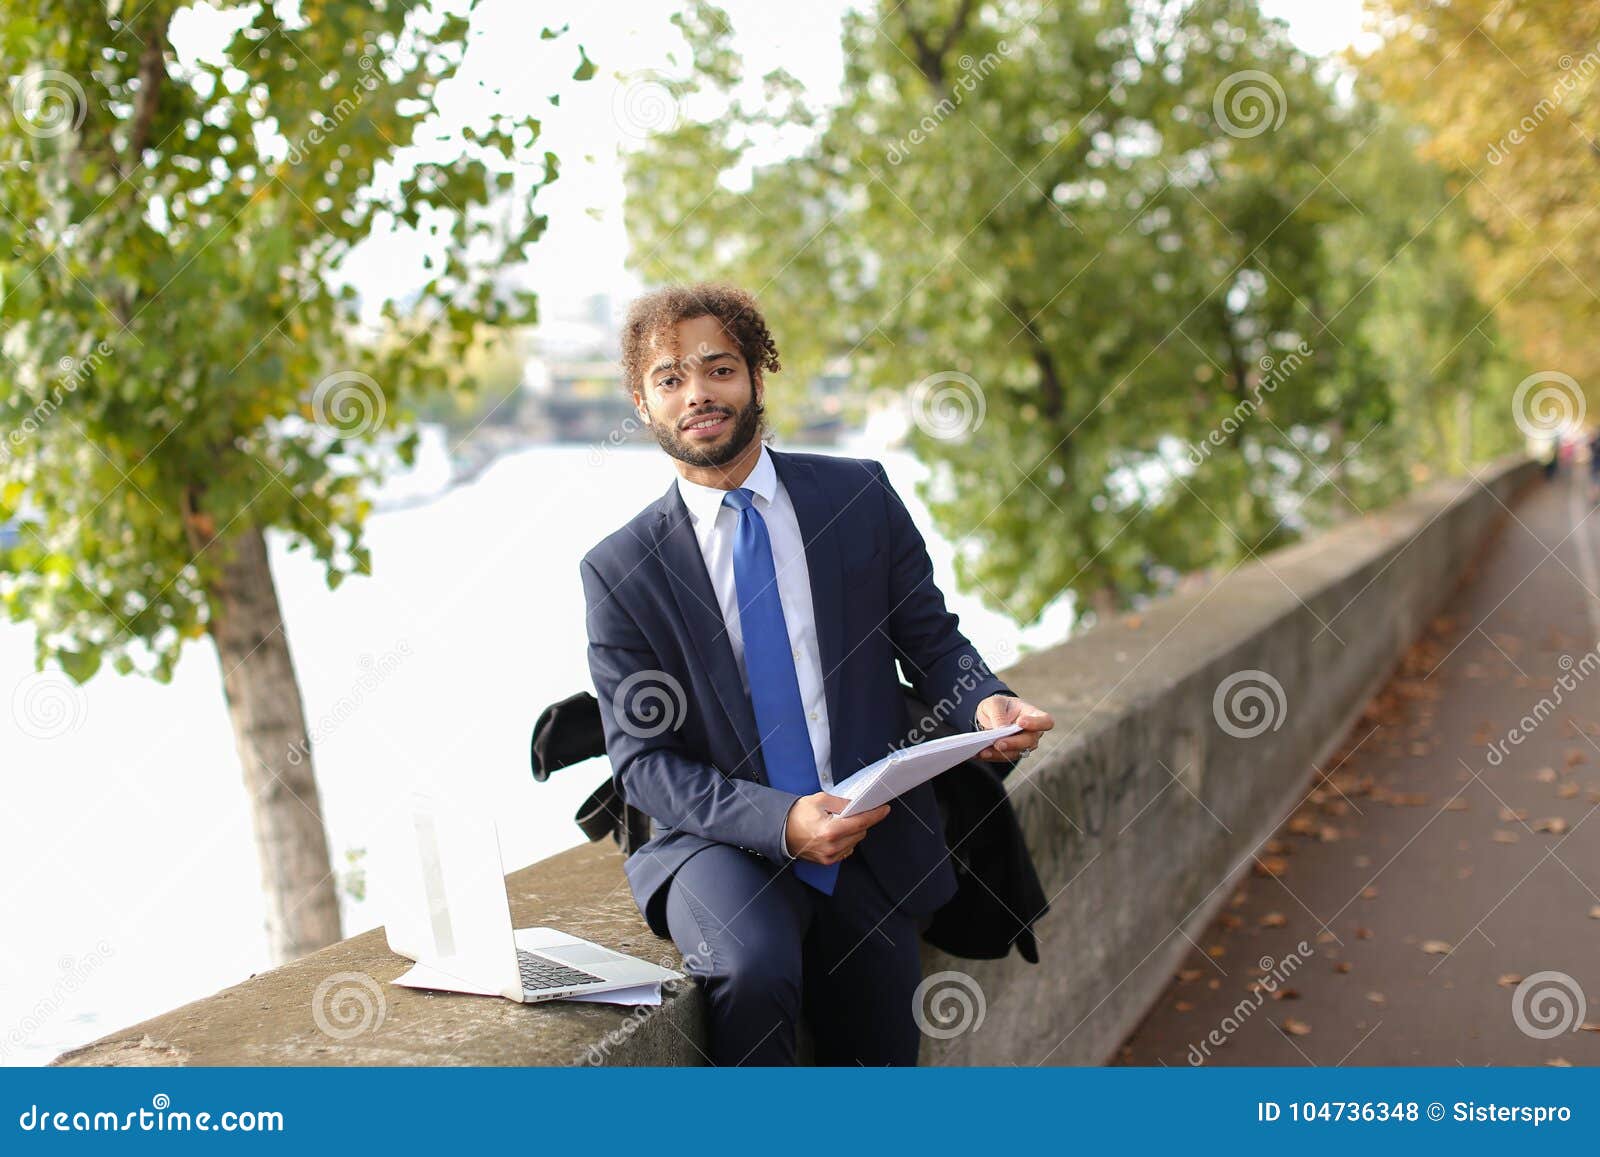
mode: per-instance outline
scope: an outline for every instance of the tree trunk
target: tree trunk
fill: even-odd
[[[210,629],[224,673],[224,689],[251,807],[266,906],[266,923],[271,951],[277,963],[298,958],[341,938],[337,890],[321,815],[303,709],[262,531],[253,527],[219,544],[227,553],[211,595],[212,615]]]

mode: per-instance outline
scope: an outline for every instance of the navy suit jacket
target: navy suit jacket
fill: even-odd
[[[579,564],[587,607],[588,659],[615,783],[624,800],[652,817],[656,832],[623,865],[637,905],[654,932],[666,937],[666,885],[685,860],[716,842],[732,844],[783,865],[782,836],[794,794],[770,786],[759,743],[757,726],[687,507],[674,480],[664,495],[591,549]],[[974,731],[976,706],[989,695],[1013,692],[990,672],[943,602],[922,537],[878,461],[767,450],[790,497],[804,541],[823,671],[835,784],[916,737],[895,665],[940,718],[959,730]],[[932,786],[926,783],[898,799],[856,849],[888,894],[913,916],[929,915],[953,897],[957,887]]]

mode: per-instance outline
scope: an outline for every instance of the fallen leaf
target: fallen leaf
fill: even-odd
[[[1519,837],[1516,832],[1502,829],[1498,829],[1493,833],[1492,838],[1494,842],[1505,844],[1513,844],[1519,841]]]
[[[1536,822],[1533,826],[1536,831],[1548,832],[1555,835],[1560,835],[1567,831],[1568,825],[1563,817],[1551,817]]]
[[[1194,1006],[1191,1002],[1180,1000],[1174,1003],[1175,1010],[1181,1013],[1185,1013],[1193,1010]]]
[[[1600,905],[1592,906],[1588,914],[1590,918],[1596,919],[1600,919]]]
[[[1377,888],[1368,886],[1361,893],[1361,898],[1368,900],[1376,898],[1379,894]]]
[[[1442,955],[1449,954],[1452,950],[1452,945],[1447,942],[1436,940],[1427,940],[1422,943],[1421,948],[1425,953]]]
[[[1371,929],[1363,927],[1358,927],[1355,929],[1357,938],[1365,940],[1372,939],[1374,934]]]
[[[1182,969],[1177,974],[1177,979],[1181,982],[1187,983],[1200,978],[1203,974],[1203,970],[1197,969]]]
[[[1512,973],[1501,975],[1496,982],[1500,987],[1514,987],[1522,982],[1524,978],[1522,974]]]
[[[1551,783],[1555,782],[1557,778],[1557,774],[1554,768],[1546,767],[1538,770],[1534,775],[1535,780],[1542,783]]]
[[[1334,972],[1342,974],[1346,974],[1350,972],[1352,967],[1351,963],[1346,961],[1339,961],[1334,964]]]
[[[1546,1065],[1550,1067],[1572,1067],[1571,1062],[1562,1057],[1555,1057],[1546,1062]]]
[[[1385,1004],[1387,999],[1383,993],[1374,991],[1366,993],[1366,998],[1369,1002],[1380,1005]]]
[[[1311,1033],[1311,1025],[1292,1017],[1286,1017],[1282,1023],[1282,1028],[1289,1033],[1296,1036],[1303,1036]]]
[[[1225,955],[1226,949],[1221,945],[1213,945],[1208,950],[1208,955],[1214,958],[1219,958]]]
[[[1457,797],[1449,801],[1445,806],[1445,810],[1454,811],[1465,811],[1470,810],[1470,804],[1465,798]]]
[[[1258,922],[1261,926],[1274,928],[1286,926],[1287,919],[1284,914],[1277,912],[1270,912],[1260,917]]]
[[[1275,999],[1286,1000],[1294,1000],[1300,998],[1300,994],[1297,989],[1289,988],[1281,988],[1274,993]]]
[[[1501,822],[1516,822],[1525,821],[1530,814],[1527,809],[1519,809],[1501,808],[1498,813],[1498,817]]]
[[[1276,878],[1280,877],[1287,871],[1287,863],[1285,859],[1279,856],[1256,857],[1253,869],[1254,873],[1263,877]]]
[[[1580,786],[1574,782],[1570,782],[1559,786],[1557,792],[1558,798],[1567,799],[1575,798],[1580,794],[1581,790]]]

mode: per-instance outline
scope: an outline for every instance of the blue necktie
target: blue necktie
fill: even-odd
[[[764,520],[753,504],[754,493],[747,488],[729,490],[723,502],[739,512],[740,520],[734,543],[733,562],[747,679],[760,736],[760,746],[770,785],[802,796],[822,790],[778,588],[769,534]],[[831,896],[840,867],[796,858],[793,869],[798,879]]]

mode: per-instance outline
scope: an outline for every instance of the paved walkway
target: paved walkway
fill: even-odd
[[[1592,512],[1580,482],[1563,478],[1531,488],[1455,594],[1318,777],[1300,808],[1257,854],[1254,866],[1120,1054],[1122,1064],[1376,1065],[1600,1064],[1600,817],[1600,689],[1600,508]]]

